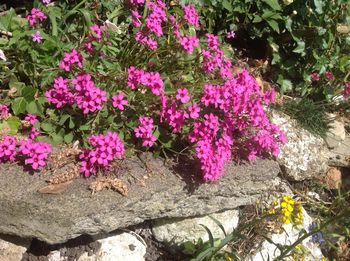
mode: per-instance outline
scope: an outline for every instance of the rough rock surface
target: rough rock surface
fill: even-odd
[[[23,172],[22,168],[16,165],[0,165],[0,233],[18,235],[29,238],[36,238],[51,244],[60,243],[83,234],[95,235],[138,224],[144,221],[167,217],[167,218],[199,216],[209,214],[227,209],[233,209],[239,206],[251,204],[260,198],[274,191],[280,191],[278,182],[273,183],[280,170],[277,162],[266,160],[258,160],[250,164],[243,164],[239,166],[227,165],[226,174],[218,183],[204,184],[195,180],[198,175],[192,165],[181,164],[181,168],[174,165],[175,174],[160,161],[149,158],[144,160],[153,173],[147,180],[146,186],[135,184],[129,187],[129,197],[124,197],[113,191],[105,190],[92,195],[87,188],[92,179],[76,179],[64,193],[55,195],[41,194],[36,191],[46,185],[45,181],[48,176]],[[124,175],[130,178],[146,174],[145,165],[136,160],[131,160],[127,162],[129,171]]]
[[[18,261],[22,259],[23,255],[27,250],[30,244],[30,240],[18,240],[17,238],[13,238],[8,236],[2,236],[3,239],[0,238],[0,260],[7,261]]]
[[[208,234],[201,224],[207,226],[212,233],[214,238],[222,239],[225,235],[218,225],[208,216],[199,217],[182,219],[167,219],[157,220],[154,225],[152,229],[153,234],[156,239],[161,242],[164,242],[171,245],[180,245],[187,241],[196,242],[200,237],[205,241],[209,240]],[[230,210],[210,215],[221,223],[227,234],[230,233],[237,227],[239,219],[239,210]]]
[[[280,164],[283,172],[288,179],[297,181],[309,179],[320,174],[324,174],[327,169],[327,164],[329,153],[323,139],[315,136],[306,130],[301,128],[296,121],[292,119],[287,115],[276,111],[272,111],[272,121],[280,127],[286,135],[288,142],[281,147],[281,152],[277,160]]]
[[[309,230],[309,227],[312,223],[312,219],[303,208],[303,213],[304,221],[302,225],[294,228],[292,224],[284,225],[283,226],[284,231],[279,234],[273,234],[268,236],[275,244],[279,244],[285,246],[293,244],[299,237],[300,232],[302,229]],[[258,261],[273,260],[280,255],[280,250],[273,244],[265,240],[261,245],[260,249],[256,253],[256,254],[249,258],[247,258],[247,261]],[[316,261],[320,260],[323,256],[321,250],[317,244],[311,241],[311,236],[302,242],[303,246],[308,252],[305,257],[305,261]],[[293,260],[291,259],[285,259],[288,260]]]
[[[350,167],[350,136],[348,135],[346,135],[345,139],[341,142],[339,146],[330,151],[329,159],[328,164],[332,166],[345,167]]]
[[[340,121],[335,120],[333,119],[337,116],[333,114],[329,114],[328,116],[331,120],[331,122],[329,124],[329,129],[325,138],[325,141],[328,147],[328,148],[332,149],[338,147],[342,142],[345,139],[346,133],[344,125],[344,123]]]

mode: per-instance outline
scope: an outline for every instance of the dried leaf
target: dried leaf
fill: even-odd
[[[79,170],[79,166],[74,166],[72,169],[66,172],[55,175],[48,180],[47,181],[48,183],[53,184],[57,184],[64,183],[71,180],[76,179],[74,178],[79,177],[80,173]]]
[[[46,194],[59,194],[65,191],[72,182],[73,181],[68,181],[68,182],[57,184],[51,184],[42,188],[38,190],[39,193]]]
[[[119,179],[118,178],[104,177],[98,177],[95,181],[90,184],[89,189],[92,190],[92,194],[93,194],[104,189],[104,188],[111,189],[111,188],[117,191],[124,196],[127,196],[128,194],[128,189],[126,185]]]

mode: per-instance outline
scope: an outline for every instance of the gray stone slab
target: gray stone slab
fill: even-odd
[[[276,182],[279,171],[278,163],[268,160],[258,160],[253,163],[238,166],[230,165],[225,169],[227,173],[219,182],[204,184],[194,181],[194,168],[189,165],[181,164],[181,168],[177,168],[177,174],[172,172],[169,167],[165,167],[160,160],[147,159],[148,166],[152,168],[154,174],[148,179],[145,187],[136,184],[130,186],[129,197],[124,197],[113,191],[105,190],[92,195],[87,186],[93,179],[77,178],[64,193],[56,195],[41,194],[36,191],[46,185],[45,180],[49,177],[42,175],[32,175],[23,171],[21,166],[0,164],[0,233],[16,235],[26,238],[37,238],[51,244],[60,243],[83,234],[95,235],[112,231],[116,229],[138,224],[146,220],[152,220],[160,218],[186,217],[203,215],[254,203],[258,199],[271,192],[278,191],[280,183]],[[129,160],[127,164],[130,171],[124,175],[133,176],[145,175],[146,171],[143,164],[136,160]]]

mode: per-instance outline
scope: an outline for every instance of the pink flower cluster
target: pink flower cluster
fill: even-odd
[[[348,83],[345,83],[345,86],[343,92],[343,96],[345,97],[349,97],[350,95],[350,82],[346,82]]]
[[[316,72],[312,72],[310,75],[310,78],[312,82],[316,82],[320,81],[321,78],[320,77],[321,75]],[[334,80],[334,76],[332,72],[330,71],[326,71],[324,75],[327,80],[330,81]]]
[[[50,144],[43,142],[35,142],[31,140],[24,140],[20,141],[20,145],[17,152],[17,142],[15,138],[11,136],[6,136],[0,143],[0,161],[3,162],[8,162],[8,161],[12,162],[18,159],[24,159],[24,164],[31,166],[32,170],[36,170],[46,165],[46,161],[50,153],[52,148]]]
[[[1,104],[0,105],[0,117],[1,119],[5,119],[6,118],[10,115],[8,106]]]
[[[151,34],[154,34],[157,38],[163,35],[162,23],[167,21],[167,16],[165,11],[165,7],[166,7],[164,2],[160,0],[152,0],[147,3],[148,5],[148,15],[145,19],[145,27],[138,31],[135,36],[135,40],[139,43],[148,47],[153,50],[157,48],[157,41],[151,38]],[[130,2],[133,7],[131,11],[132,18],[132,22],[135,27],[141,27],[142,23],[140,19],[143,18],[142,17],[137,8],[145,4],[144,1],[136,1],[131,0]]]
[[[153,130],[154,126],[153,123],[153,119],[149,117],[141,116],[139,119],[140,125],[136,128],[134,130],[135,136],[138,138],[142,139],[142,145],[146,147],[152,147],[157,138],[153,135]]]
[[[31,166],[33,170],[36,170],[46,165],[46,161],[50,153],[51,153],[52,147],[50,144],[43,142],[34,142],[31,140],[24,140],[20,142],[19,152],[25,159],[25,164]]]
[[[85,43],[85,47],[88,52],[91,53],[94,51],[93,42],[101,42],[103,33],[105,31],[105,27],[103,26],[98,26],[97,24],[93,24],[95,25],[90,26],[90,33],[87,38],[87,42]]]
[[[311,80],[314,82],[316,82],[320,80],[320,77],[318,73],[316,72],[312,72],[310,75]]]
[[[56,108],[59,109],[66,105],[70,105],[74,103],[74,95],[70,92],[69,87],[69,80],[62,77],[59,77],[54,80],[54,83],[53,88],[46,92],[45,95],[48,100],[51,104],[55,105]]]
[[[183,127],[185,123],[185,119],[188,118],[188,113],[180,108],[175,99],[168,99],[165,95],[161,95],[161,103],[162,105],[160,115],[160,122],[166,122],[172,129],[172,133],[177,133],[181,132]]]
[[[25,121],[27,121],[32,125],[36,124],[38,122],[37,117],[35,114],[28,113],[25,118]]]
[[[72,66],[75,64],[80,68],[82,68],[82,64],[83,58],[79,52],[76,50],[74,49],[70,52],[65,53],[63,58],[60,62],[59,64],[59,68],[68,72],[70,71]]]
[[[29,23],[29,25],[33,27],[35,25],[39,22],[43,22],[47,17],[41,10],[37,8],[33,8],[31,11],[31,12],[26,18]]]
[[[266,93],[262,93],[259,86],[255,80],[247,71],[243,72],[219,85],[206,84],[203,89],[200,106],[194,103],[186,108],[186,105],[190,100],[187,89],[178,89],[174,100],[164,95],[160,96],[161,100],[160,122],[168,124],[172,129],[173,133],[177,133],[182,131],[186,122],[192,128],[188,135],[189,141],[195,145],[196,153],[198,160],[200,161],[204,180],[209,181],[217,180],[223,174],[223,170],[226,162],[231,159],[231,154],[234,147],[241,147],[241,153],[251,160],[265,153],[270,153],[276,156],[279,152],[278,144],[286,142],[285,136],[276,125],[271,124],[264,110],[264,106],[274,101],[276,94],[274,90],[267,91]]]
[[[219,69],[220,76],[224,79],[227,79],[232,78],[232,71],[231,73],[232,64],[230,60],[225,57],[223,51],[220,49],[219,44],[218,37],[212,34],[207,34],[207,49],[202,50],[203,62],[203,68],[206,73],[211,73],[215,71],[217,69]]]
[[[99,168],[106,169],[114,159],[121,159],[124,155],[124,145],[118,136],[118,134],[114,132],[109,132],[105,135],[92,135],[88,140],[91,145],[94,149],[87,149],[82,152],[79,156],[81,163],[80,172],[84,174],[87,177],[91,176],[91,175],[96,173]]]
[[[189,141],[197,143],[197,156],[201,162],[205,180],[215,180],[220,176],[224,166],[224,162],[231,158],[230,152],[234,146],[245,148],[245,152],[249,160],[253,160],[259,155],[269,152],[276,156],[279,154],[279,143],[285,143],[286,139],[284,135],[276,125],[270,123],[264,109],[264,104],[272,102],[275,96],[272,91],[262,95],[260,88],[255,80],[247,71],[244,71],[233,78],[225,81],[223,85],[205,85],[201,101],[204,106],[210,108],[215,109],[224,121],[219,121],[218,117],[212,114],[208,114],[204,115],[204,121],[195,123],[192,131],[189,135]],[[235,133],[235,139],[232,138]]]
[[[127,83],[129,88],[133,90],[137,89],[140,85],[146,86],[154,95],[159,96],[164,93],[164,83],[160,76],[161,75],[157,72],[146,72],[142,69],[138,69],[132,66],[128,69],[128,81]]]
[[[103,104],[107,101],[107,93],[99,88],[95,86],[94,82],[91,79],[91,75],[87,74],[80,74],[74,79],[73,79],[72,83],[75,87],[76,93],[74,97],[79,109],[82,109],[84,114],[88,114],[88,113],[97,111],[102,109]]]
[[[41,43],[41,42],[43,38],[40,33],[40,31],[36,31],[36,32],[32,34],[32,41],[38,43],[38,44]]]
[[[174,16],[170,16],[170,21],[172,25],[174,34],[178,40],[180,44],[184,49],[187,53],[192,54],[193,51],[195,47],[197,47],[199,44],[199,39],[195,36],[190,35],[188,36],[181,36],[180,30],[180,26],[175,17]]]
[[[186,5],[183,7],[184,11],[184,17],[189,24],[195,26],[195,27],[199,27],[199,17],[197,12],[194,6],[192,5]]]
[[[107,101],[107,93],[99,88],[96,87],[89,74],[80,74],[70,82],[74,85],[74,90],[70,90],[69,84],[69,80],[62,77],[59,77],[54,80],[54,84],[53,88],[46,92],[45,95],[50,103],[55,105],[59,109],[66,105],[71,105],[76,103],[79,108],[86,114],[102,109],[103,104]]]
[[[330,81],[334,80],[334,76],[332,72],[330,71],[326,71],[325,74],[326,79]]]
[[[39,134],[38,130],[33,125],[37,123],[38,122],[37,117],[36,115],[30,113],[26,115],[25,120],[25,121],[29,122],[32,126],[29,134],[29,140],[34,140]]]
[[[112,97],[112,105],[114,108],[118,108],[120,110],[124,110],[124,106],[127,106],[128,105],[128,101],[129,100],[125,99],[125,95],[121,92],[120,91],[117,95],[113,96]]]
[[[15,159],[17,154],[16,147],[17,143],[15,138],[11,136],[5,136],[3,140],[1,141],[0,142],[0,162],[9,162],[7,161],[13,162]]]

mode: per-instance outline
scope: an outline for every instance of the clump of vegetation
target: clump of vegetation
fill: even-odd
[[[22,120],[31,113],[36,121],[31,124],[30,141],[57,144],[79,141],[83,150],[79,156],[81,173],[88,177],[100,171],[107,171],[113,161],[123,158],[125,153],[132,153],[136,150],[150,150],[156,154],[174,152],[197,158],[201,166],[203,181],[215,181],[222,175],[225,163],[232,158],[238,156],[253,160],[258,156],[268,154],[278,155],[280,144],[286,141],[284,135],[277,126],[271,123],[264,108],[275,101],[276,94],[273,89],[264,92],[246,69],[234,75],[233,71],[232,52],[225,52],[218,36],[205,32],[205,27],[201,28],[198,13],[193,5],[173,6],[161,1],[140,1],[130,0],[127,4],[119,5],[108,1],[101,3],[85,1],[69,3],[65,1],[45,2],[34,2],[35,7],[18,16],[13,8],[0,18],[1,29],[9,33],[1,40],[0,45],[6,57],[0,62],[4,116],[2,120],[3,128],[8,128],[13,134],[22,129]],[[232,151],[239,151],[240,155],[232,155]],[[22,146],[25,140],[14,146]]]
[[[257,59],[268,59],[269,65],[263,72],[279,85],[280,92],[310,97],[314,99],[331,101],[333,97],[339,95],[349,81],[350,62],[350,25],[350,6],[347,0],[324,1],[320,0],[301,1],[291,0],[259,0],[255,1],[245,0],[235,0],[231,1],[223,0],[212,0],[200,1],[189,1],[198,5],[206,23],[210,30],[223,35],[232,30],[236,31],[236,38],[228,39],[232,44],[245,55]],[[180,2],[190,2],[184,0]]]
[[[327,112],[324,104],[317,103],[308,99],[300,99],[298,102],[294,101],[286,101],[283,105],[281,109],[289,115],[298,121],[301,126],[305,129],[316,135],[323,137],[325,136],[329,128],[329,124],[331,119],[327,116]]]

